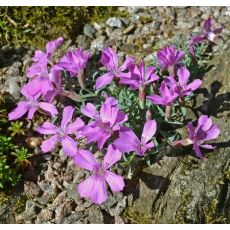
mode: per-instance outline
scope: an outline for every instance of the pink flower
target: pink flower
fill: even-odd
[[[81,197],[88,198],[93,202],[97,204],[103,203],[108,197],[106,189],[106,181],[113,192],[118,192],[122,191],[125,185],[124,181],[122,177],[109,171],[110,167],[122,158],[122,153],[109,144],[107,152],[102,163],[99,164],[92,153],[86,150],[79,150],[79,151],[74,158],[74,162],[80,167],[93,172],[91,176],[82,182],[78,185],[77,190]]]
[[[150,120],[145,123],[141,137],[140,141],[138,138],[131,129],[126,127],[122,127],[120,130],[119,137],[114,143],[114,144],[118,150],[119,149],[122,153],[128,153],[134,151],[138,155],[143,156],[147,150],[151,149],[155,146],[153,141],[152,140],[153,135],[155,134],[157,129],[157,125],[155,120]]]
[[[189,137],[185,139],[177,141],[175,141],[171,144],[174,146],[185,146],[193,144],[193,148],[196,154],[199,158],[203,158],[203,156],[200,150],[200,147],[208,149],[214,149],[215,147],[211,145],[205,144],[203,143],[206,141],[214,139],[218,137],[220,133],[220,129],[216,126],[218,125],[213,124],[211,119],[206,115],[201,115],[198,120],[197,126],[193,126],[192,122],[187,123],[187,128],[189,135]]]
[[[68,51],[66,55],[63,57],[62,57],[60,61],[57,65],[61,67],[62,69],[67,71],[69,72],[71,77],[73,77],[80,73],[85,67],[88,60],[90,56],[90,53],[86,52],[84,52],[82,48],[78,48],[75,52],[72,51]]]
[[[165,79],[164,82],[166,84],[171,88],[174,88],[175,92],[178,93],[179,97],[189,96],[190,94],[201,86],[202,82],[201,80],[197,79],[192,82],[188,84],[189,76],[190,78],[190,73],[186,67],[182,67],[177,71],[178,79],[180,81],[176,82],[175,78],[170,76]]]
[[[64,40],[63,37],[60,37],[55,40],[48,42],[46,46],[46,51],[44,52],[40,50],[36,50],[35,53],[34,57],[31,59],[35,62],[42,63],[46,65],[47,65],[48,62],[52,56],[52,55],[58,47],[62,44]]]
[[[177,51],[175,46],[166,46],[166,47],[161,50],[160,49],[157,53],[157,56],[158,62],[163,70],[169,69],[168,70],[174,77],[173,73],[176,72],[177,72],[178,68],[179,68],[182,66],[182,62],[181,62],[185,55],[185,52],[183,51]]]
[[[58,114],[58,112],[55,106],[50,103],[43,102],[39,102],[38,100],[40,96],[40,94],[38,94],[35,96],[29,96],[26,92],[26,91],[21,90],[22,93],[26,98],[28,100],[19,102],[17,106],[12,112],[8,114],[8,119],[10,120],[14,120],[18,119],[28,112],[27,120],[28,119],[32,119],[34,115],[35,112],[39,109],[48,113],[49,115],[54,116]]]
[[[170,87],[164,82],[162,82],[160,87],[160,91],[161,95],[162,96],[156,95],[147,96],[147,100],[148,99],[153,103],[159,105],[169,106],[177,99],[178,95],[179,94],[175,91],[175,87],[168,88]]]
[[[93,119],[94,120],[84,127],[82,131],[84,135],[87,139],[88,143],[95,141],[97,142],[98,146],[98,148],[102,149],[105,143],[115,131],[119,131],[120,127],[121,124],[125,122],[127,118],[126,114],[120,111],[116,99],[112,97],[108,97],[101,107],[100,112],[98,112],[94,105],[90,103],[87,103],[86,106],[81,109],[81,111],[84,115],[89,117]]]
[[[124,77],[121,78],[119,83],[129,85],[132,90],[139,89],[137,88],[143,87],[159,79],[159,77],[155,74],[154,73],[156,70],[157,69],[153,66],[150,67],[146,69],[144,61],[142,61],[139,67],[136,65],[132,65],[132,67],[130,67],[131,74],[130,78]]]
[[[118,61],[118,57],[117,55],[112,48],[108,47],[110,48],[105,48],[103,51],[101,59],[101,63],[105,66],[108,71],[108,73],[104,74],[97,79],[96,82],[96,89],[98,89],[110,84],[114,77],[119,79],[120,78],[127,77],[128,79],[131,75],[130,74],[130,72],[125,72],[129,67],[129,66],[133,64],[133,59],[131,58],[126,58],[126,59],[123,65],[119,66]]]
[[[224,27],[220,27],[212,30],[211,27],[212,23],[212,19],[210,18],[208,18],[204,23],[204,32],[202,34],[193,36],[190,38],[189,45],[189,50],[193,57],[195,57],[194,46],[194,45],[202,42],[207,40],[213,43],[215,43],[216,39],[221,32],[222,32],[223,28]]]
[[[52,151],[57,143],[61,143],[64,153],[69,156],[74,156],[77,152],[77,144],[75,140],[68,135],[75,134],[77,138],[78,138],[82,137],[81,130],[81,129],[84,125],[84,122],[79,118],[78,118],[73,122],[71,124],[71,120],[74,112],[74,108],[72,106],[68,106],[64,108],[63,112],[63,116],[60,127],[58,127],[53,124],[49,122],[44,122],[42,126],[37,128],[37,132],[47,135],[52,134],[52,136],[46,140],[42,142],[41,148],[44,153]]]

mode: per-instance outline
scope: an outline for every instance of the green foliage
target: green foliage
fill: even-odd
[[[0,113],[0,126],[1,130],[0,139],[0,188],[4,188],[10,186],[14,186],[18,183],[21,178],[21,170],[26,166],[30,164],[28,158],[32,156],[32,154],[29,154],[27,149],[19,146],[15,144],[22,135],[24,135],[23,123],[18,121],[10,123],[7,118],[7,109],[3,108],[7,105],[1,101],[0,104],[1,108]]]
[[[18,166],[19,167],[26,166],[27,164],[31,164],[30,163],[27,159],[31,157],[33,155],[27,152],[29,151],[25,148],[23,146],[22,148],[16,149],[14,150],[16,151],[11,154],[14,156],[15,156],[14,164]]]
[[[0,36],[1,46],[6,44],[15,45],[23,44],[35,46],[37,48],[41,48],[43,49],[47,41],[54,39],[60,36],[75,39],[76,37],[81,31],[84,25],[92,21],[99,21],[104,18],[118,14],[117,7],[104,7],[100,6],[92,7],[82,7],[78,6],[72,7],[53,7],[49,6],[37,7],[28,6],[18,7],[10,7],[0,7]]]
[[[10,131],[11,131],[11,135],[12,137],[16,135],[25,135],[25,134],[24,130],[25,131],[22,126],[23,126],[23,122],[15,121],[16,122],[11,122],[11,126],[7,129]]]

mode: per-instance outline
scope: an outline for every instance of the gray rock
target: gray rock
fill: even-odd
[[[105,36],[101,36],[92,41],[90,48],[96,50],[102,50],[104,46]]]
[[[230,62],[229,60],[230,50],[229,48],[216,57],[208,64],[215,67],[204,75],[202,87],[208,91],[204,94],[199,94],[196,100],[196,108],[192,108],[202,114],[206,114],[212,117],[213,122],[221,129],[221,135],[217,140],[213,140],[218,147],[213,151],[208,151],[204,160],[199,160],[189,154],[195,155],[184,149],[182,154],[172,157],[176,150],[172,149],[168,155],[161,160],[159,164],[154,164],[139,175],[139,179],[127,190],[131,192],[133,197],[137,197],[133,201],[126,214],[132,218],[132,223],[230,223],[230,202],[229,177],[230,167],[229,154],[230,150],[229,143],[229,131],[230,123],[228,106],[225,107],[221,106],[229,104],[228,94],[230,90],[229,77],[229,70]],[[195,115],[191,110],[188,114],[188,118],[196,119]]]
[[[85,24],[83,31],[85,35],[93,39],[95,36],[94,35],[96,32],[95,28],[91,25],[89,24]]]
[[[122,22],[121,20],[116,17],[111,17],[113,18],[109,18],[106,22],[106,24],[110,26],[110,27],[117,28],[122,28],[123,27]]]
[[[84,50],[90,48],[91,40],[90,38],[85,35],[79,35],[76,40],[76,45],[79,47],[83,48]]]
[[[37,224],[41,224],[46,223],[51,220],[52,220],[54,216],[54,212],[51,210],[47,208],[46,209],[42,209],[40,213],[38,214],[36,219],[35,222]]]
[[[79,220],[80,219],[85,217],[87,215],[85,215],[81,212],[75,212],[73,213],[69,216],[63,220],[63,224],[72,224]]]
[[[54,200],[52,204],[53,209],[54,208],[57,208],[59,206],[63,203],[65,202],[63,201],[65,201],[67,196],[67,192],[66,191],[62,191],[62,192],[58,194],[58,195]]]
[[[99,206],[94,205],[92,206],[85,211],[85,214],[89,215],[87,217],[87,218],[90,222],[92,224],[103,224],[103,215],[99,207]]]
[[[134,14],[130,17],[130,21],[133,23],[135,23],[139,22],[140,16],[136,14]]]
[[[135,25],[133,24],[129,25],[125,30],[124,28],[123,34],[127,34],[131,32],[135,29]]]
[[[58,222],[58,224],[62,223],[65,217],[71,214],[73,207],[72,208],[72,203],[68,201],[66,201],[55,209],[55,220],[57,224]]]
[[[24,191],[27,196],[32,198],[40,195],[41,193],[41,189],[38,185],[33,182],[29,181],[25,181],[27,182],[24,182]]]

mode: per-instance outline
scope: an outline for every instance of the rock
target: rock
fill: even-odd
[[[23,221],[25,223],[32,223],[32,220],[36,218],[38,213],[40,212],[41,208],[42,207],[34,202],[35,201],[28,200],[27,199],[26,204],[25,211],[20,214],[17,216],[16,217],[16,222],[18,223]]]
[[[25,183],[24,181],[24,191],[27,196],[33,198],[37,196],[40,196],[41,192],[42,192],[40,187],[36,184],[35,183],[30,181],[26,181]]]
[[[135,25],[133,24],[129,25],[123,32],[123,34],[127,34],[131,32],[135,29]]]
[[[59,206],[63,203],[65,202],[63,201],[65,201],[67,196],[67,192],[66,191],[62,191],[62,192],[58,194],[58,195],[54,200],[52,204],[53,209],[54,208],[57,208]]]
[[[72,210],[72,203],[68,201],[66,201],[55,209],[55,219],[56,223],[60,224],[61,223],[62,223],[65,217],[71,214]]]
[[[104,46],[105,36],[101,36],[92,41],[90,48],[91,46],[91,49],[98,50],[102,50]]]
[[[91,39],[85,35],[79,35],[76,40],[76,45],[79,47],[83,48],[84,50],[89,48],[91,43]]]
[[[87,218],[90,222],[92,224],[103,224],[103,215],[101,211],[100,210],[99,206],[94,205],[92,206],[85,211],[86,214],[88,215]]]
[[[117,28],[122,28],[123,27],[122,22],[121,20],[116,17],[111,17],[113,18],[109,18],[106,22],[106,24],[110,26],[110,27]]]
[[[95,28],[91,25],[89,24],[85,24],[84,28],[83,29],[84,34],[89,37],[93,39],[94,37],[94,35],[96,32]]]
[[[20,91],[20,89],[18,83],[16,79],[16,77],[11,77],[9,78],[8,78],[6,82],[7,82],[8,87],[7,91],[12,95],[14,96],[16,95],[17,97]]]
[[[217,147],[214,151],[207,151],[206,157],[203,161],[195,158],[194,153],[183,149],[180,155],[169,156],[175,152],[175,148],[165,157],[158,164],[154,164],[145,171],[140,174],[138,181],[133,181],[131,185],[127,187],[127,192],[132,194],[133,200],[130,207],[126,210],[125,215],[132,223],[230,223],[230,182],[229,178],[230,172],[230,164],[229,155],[230,151],[229,140],[229,130],[230,126],[229,113],[229,93],[230,89],[229,76],[229,70],[230,62],[229,58],[230,52],[229,48],[215,57],[209,64],[214,67],[204,75],[201,92],[196,99],[196,108],[193,110],[212,117],[213,122],[221,129],[221,134],[219,138],[213,141]],[[197,119],[191,110],[187,117]]]
[[[139,22],[140,16],[136,14],[133,14],[130,19],[130,20],[132,23],[136,23]]]
[[[54,215],[54,212],[51,210],[47,208],[46,209],[42,209],[40,213],[38,214],[36,219],[35,222],[37,224],[41,224],[45,223],[50,220],[53,219]]]
[[[80,219],[85,217],[87,215],[82,214],[84,213],[79,212],[75,212],[73,213],[69,216],[63,220],[63,224],[72,224],[79,220]]]

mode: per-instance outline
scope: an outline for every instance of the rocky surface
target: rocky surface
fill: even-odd
[[[101,206],[94,205],[88,201],[80,198],[76,191],[76,185],[90,174],[78,168],[61,151],[51,154],[41,155],[38,147],[35,148],[35,156],[33,164],[36,171],[32,177],[30,172],[26,174],[21,195],[10,201],[2,202],[0,206],[0,223],[130,223],[210,223],[223,222],[230,223],[230,208],[229,182],[230,178],[229,165],[229,147],[228,132],[229,124],[228,120],[229,112],[229,82],[227,78],[227,72],[229,68],[229,52],[214,58],[213,63],[214,67],[204,77],[203,89],[198,97],[197,110],[213,116],[214,120],[221,128],[222,134],[218,141],[218,149],[207,155],[204,161],[197,160],[190,152],[183,152],[182,156],[166,156],[161,161],[142,171],[138,179],[128,183],[124,193],[110,195],[109,199]],[[107,46],[113,46],[118,52],[119,56],[122,60],[126,55],[132,55],[139,61],[142,57],[147,62],[151,63],[155,56],[157,49],[168,43],[187,41],[191,34],[202,30],[201,26],[203,22],[211,14],[216,24],[226,26],[223,35],[226,42],[230,36],[229,13],[228,7],[119,7],[119,11],[127,16],[109,18],[102,22],[85,25],[82,34],[78,35],[75,40],[66,42],[66,46],[79,47],[90,50],[92,54],[92,61],[86,71],[88,76],[92,75],[96,70],[100,56],[100,51]],[[20,98],[20,87],[26,80],[25,70],[31,62],[31,57],[34,49],[28,48],[12,49],[6,46],[0,49],[0,93],[8,92],[17,102]],[[21,206],[11,213],[9,207],[16,206]],[[223,44],[222,48],[226,50],[228,44]],[[220,53],[217,47],[215,52]]]

